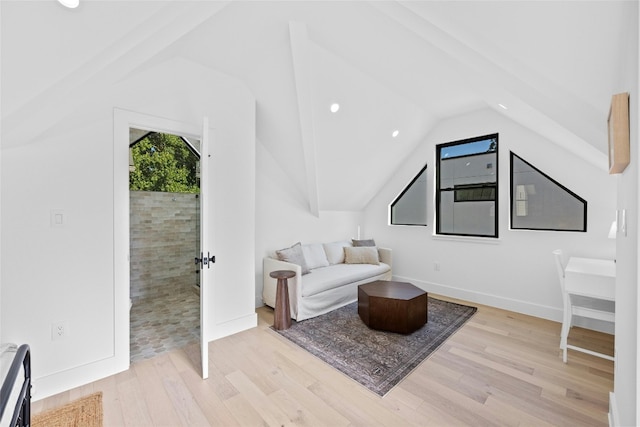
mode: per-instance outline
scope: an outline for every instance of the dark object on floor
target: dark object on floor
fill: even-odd
[[[290,303],[289,298],[288,283],[288,279],[295,277],[296,273],[295,271],[287,270],[277,270],[269,273],[270,277],[277,279],[276,302],[274,316],[274,329],[279,330],[288,329],[291,325]]]
[[[371,329],[407,334],[420,329],[427,321],[427,293],[411,283],[379,280],[358,286],[358,313],[363,322]]]
[[[3,378],[0,390],[0,420],[9,420],[8,422],[2,421],[2,425],[15,426],[30,426],[31,411],[31,371],[30,348],[26,343],[18,347],[12,344],[1,345],[0,352],[0,358],[12,358],[10,366],[5,376],[3,371],[0,377]]]

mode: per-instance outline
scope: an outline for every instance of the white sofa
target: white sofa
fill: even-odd
[[[392,280],[392,250],[387,248],[368,247],[369,258],[359,259],[357,254],[361,249],[355,249],[350,241],[308,245],[301,245],[304,254],[305,262],[295,263],[278,259],[276,255],[263,258],[263,301],[267,306],[275,307],[276,290],[277,280],[270,277],[270,272],[278,270],[291,270],[296,272],[296,276],[288,280],[291,317],[299,321],[311,318],[328,312],[353,302],[357,300],[357,285],[377,280]],[[369,263],[372,250],[377,252],[377,262]],[[303,266],[306,262],[310,272],[303,275]]]

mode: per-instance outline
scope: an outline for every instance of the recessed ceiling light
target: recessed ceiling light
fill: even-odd
[[[333,113],[335,113],[339,110],[340,106],[338,103],[332,103],[330,107],[330,111]]]
[[[62,5],[68,8],[75,8],[79,6],[79,0],[58,0]]]
[[[399,130],[394,130],[392,133],[392,137],[395,138],[399,135]]]
[[[498,106],[505,110],[509,109],[504,105],[500,103],[498,103]]]

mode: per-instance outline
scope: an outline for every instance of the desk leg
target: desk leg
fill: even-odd
[[[571,309],[571,305],[569,300],[569,296],[565,296],[564,306],[563,321],[562,325],[560,347],[563,352],[563,362],[567,364],[567,344],[569,331],[571,327],[572,316]]]

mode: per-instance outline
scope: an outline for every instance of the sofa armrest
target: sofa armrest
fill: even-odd
[[[297,315],[298,299],[302,294],[301,288],[302,284],[301,268],[299,265],[283,261],[268,257],[264,257],[263,262],[263,302],[270,307],[275,308],[275,304],[277,285],[277,280],[270,277],[270,273],[277,270],[290,270],[295,271],[296,275],[295,277],[288,279],[288,288],[291,314],[292,318],[296,319]]]
[[[392,268],[392,249],[379,247],[378,250],[380,261],[388,265]]]

